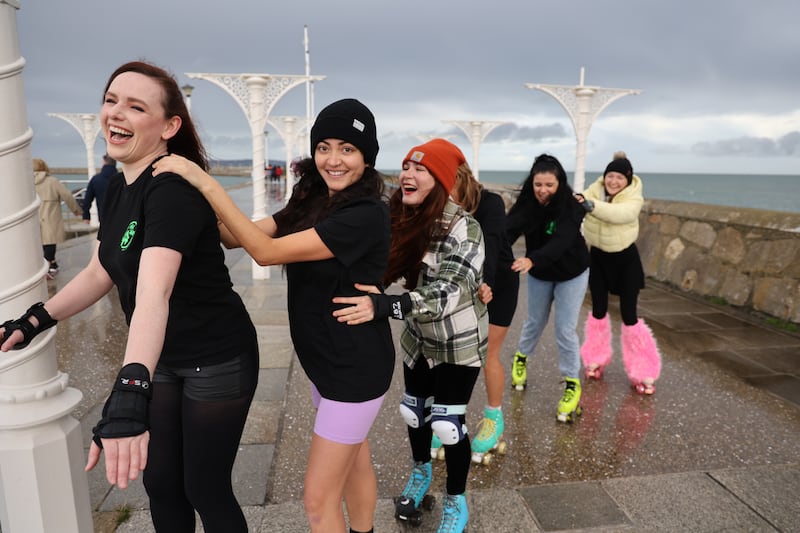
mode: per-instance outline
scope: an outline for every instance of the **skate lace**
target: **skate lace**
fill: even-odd
[[[446,494],[443,503],[443,508],[442,519],[437,533],[445,533],[454,531],[459,517],[457,497]]]
[[[411,476],[403,492],[403,495],[418,502],[423,495],[424,497],[425,483],[427,477],[422,467],[423,466],[415,466],[412,471]],[[424,492],[421,495],[420,492]]]
[[[514,372],[517,377],[521,377],[524,373],[526,368],[526,360],[520,357],[516,357],[514,361]]]
[[[496,423],[493,419],[485,418],[480,422],[480,428],[476,437],[477,440],[488,440],[495,434],[496,430]]]
[[[562,399],[562,403],[567,403],[571,402],[574,397],[576,393],[574,384],[568,383],[566,386]]]

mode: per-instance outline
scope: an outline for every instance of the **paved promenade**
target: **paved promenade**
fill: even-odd
[[[639,397],[629,387],[619,355],[619,317],[613,308],[615,358],[602,381],[583,384],[583,414],[574,425],[557,424],[554,411],[561,392],[552,326],[547,328],[537,354],[529,362],[529,387],[523,392],[506,392],[503,405],[509,451],[488,467],[472,465],[468,487],[471,532],[605,531],[800,531],[800,336],[760,325],[725,308],[712,306],[650,283],[641,296],[640,313],[654,330],[663,354],[664,368],[654,397]],[[252,281],[250,260],[239,250],[227,253],[231,275],[257,326],[261,352],[260,381],[234,470],[235,489],[253,532],[302,532],[307,530],[302,504],[303,473],[313,422],[309,385],[292,349],[286,314],[286,283],[280,268],[270,267],[270,280]],[[115,293],[75,317],[59,323],[56,343],[60,368],[69,374],[71,385],[85,394],[75,413],[83,426],[86,446],[123,353],[126,331]],[[391,498],[403,488],[411,463],[405,427],[396,410],[403,390],[399,356],[392,388],[370,436],[380,498],[375,521],[375,532],[435,532],[440,512],[439,503],[418,529],[395,522]],[[97,532],[152,532],[147,499],[139,481],[125,491],[109,488],[101,468],[89,475]],[[52,292],[69,280],[87,262],[93,242],[91,234],[59,245],[57,257],[62,269],[56,280],[48,282]],[[507,369],[525,314],[525,282],[516,315],[502,352]],[[480,379],[467,413],[473,435],[487,397]],[[443,488],[444,464],[435,462],[433,494],[439,496]],[[250,209],[249,188],[232,192],[244,210]],[[118,528],[115,522],[123,508],[131,514]]]

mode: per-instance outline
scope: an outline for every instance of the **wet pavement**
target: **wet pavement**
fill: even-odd
[[[724,307],[714,306],[649,282],[640,299],[640,314],[654,331],[662,352],[663,370],[654,397],[638,396],[629,386],[619,354],[619,318],[612,299],[615,356],[602,381],[583,382],[583,414],[573,425],[555,422],[556,405],[561,393],[552,325],[547,328],[535,355],[528,360],[528,388],[521,392],[506,390],[503,403],[508,451],[488,466],[472,465],[468,487],[471,532],[604,531],[800,531],[800,335],[772,328]],[[270,279],[252,281],[250,260],[240,251],[227,251],[227,260],[237,292],[241,294],[258,329],[261,352],[260,383],[245,430],[234,473],[235,490],[253,532],[307,532],[302,503],[303,475],[313,422],[309,385],[292,349],[286,314],[286,284],[280,268],[270,267]],[[81,314],[59,323],[56,340],[59,366],[85,396],[74,413],[83,426],[86,446],[125,347],[126,327],[114,293]],[[401,491],[411,466],[405,426],[396,410],[402,394],[401,357],[383,408],[369,436],[378,482],[375,532],[414,531],[424,533],[437,530],[440,506],[425,515],[422,527],[414,528],[395,522],[391,498]],[[89,475],[97,531],[114,531],[113,522],[123,507],[132,513],[116,532],[152,532],[146,495],[139,481],[125,491],[110,489],[100,469]],[[94,239],[90,234],[59,245],[57,257],[62,269],[55,281],[48,282],[53,292],[78,272],[91,254]],[[508,369],[525,313],[526,293],[523,281],[517,312],[502,353]],[[473,436],[487,398],[481,378],[468,408],[468,424]],[[432,494],[439,496],[444,488],[444,463],[435,461]],[[252,204],[249,189],[237,189],[231,193],[246,212]],[[581,324],[590,307],[583,305]]]

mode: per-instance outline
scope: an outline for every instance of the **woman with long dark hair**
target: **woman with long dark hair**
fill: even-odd
[[[258,348],[254,327],[238,294],[234,291],[220,246],[216,216],[202,196],[175,173],[153,177],[153,163],[169,153],[180,154],[199,168],[207,168],[206,156],[174,76],[156,66],[139,61],[123,64],[110,77],[104,91],[100,120],[109,155],[121,163],[122,171],[111,178],[104,201],[104,216],[97,235],[98,244],[87,266],[47,302],[36,304],[19,320],[3,324],[3,350],[24,347],[36,334],[89,307],[116,286],[129,329],[122,365],[94,432],[86,470],[93,469],[104,451],[107,480],[123,489],[143,471],[155,531],[188,533],[195,531],[195,512],[199,514],[206,532],[247,532],[247,523],[233,492],[230,476],[258,376]]]
[[[512,265],[514,271],[527,274],[527,316],[521,331],[512,369],[512,385],[520,390],[527,382],[526,367],[527,357],[533,354],[553,308],[555,312],[555,330],[560,374],[565,383],[565,389],[557,407],[557,419],[563,422],[572,421],[575,414],[580,414],[579,404],[581,395],[579,341],[576,329],[578,317],[587,288],[589,259],[588,249],[581,234],[581,226],[585,211],[574,197],[564,169],[558,159],[548,154],[542,154],[536,158],[515,202],[507,215],[507,229],[509,240],[513,243],[521,235],[525,235],[526,255],[516,259]]]

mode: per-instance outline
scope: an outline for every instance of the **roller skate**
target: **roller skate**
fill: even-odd
[[[442,505],[443,509],[441,521],[436,533],[461,533],[465,531],[469,516],[465,494],[455,495],[450,495],[445,493],[443,499]]]
[[[395,518],[399,520],[406,521],[413,526],[416,527],[420,525],[422,521],[422,508],[428,511],[432,510],[435,504],[435,498],[427,493],[432,477],[432,465],[429,463],[416,463],[412,471],[408,482],[401,495],[394,499],[395,507]]]
[[[485,408],[484,411],[484,419],[480,422],[478,433],[471,443],[472,457],[472,461],[477,464],[481,464],[488,466],[492,461],[494,451],[502,455],[506,453],[507,443],[501,439],[504,431],[504,423],[502,410]]]
[[[638,394],[651,395],[655,392],[655,382],[661,374],[661,357],[654,337],[651,331],[641,318],[636,324],[629,326],[623,325],[621,329],[621,340],[624,366],[632,386]]]
[[[432,436],[430,454],[432,459],[444,460],[445,456],[445,450],[439,437],[434,433]]]
[[[582,410],[579,404],[581,396],[581,385],[579,380],[574,378],[565,378],[566,383],[564,393],[558,405],[557,418],[558,422],[574,422],[576,416],[581,415]]]
[[[521,392],[526,386],[527,379],[526,370],[526,366],[527,356],[518,351],[517,351],[514,356],[511,375],[511,384],[514,389]]]
[[[606,315],[601,319],[595,318],[590,312],[587,317],[585,328],[585,341],[580,349],[580,353],[584,366],[586,379],[602,379],[604,369],[610,362],[612,357],[611,336],[611,326],[609,317]]]

